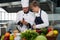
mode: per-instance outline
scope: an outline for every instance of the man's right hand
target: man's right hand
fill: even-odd
[[[19,21],[23,24],[23,20]]]

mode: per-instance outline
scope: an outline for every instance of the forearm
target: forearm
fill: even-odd
[[[49,23],[42,23],[44,24],[40,24],[36,25],[36,28],[43,28],[49,26]]]

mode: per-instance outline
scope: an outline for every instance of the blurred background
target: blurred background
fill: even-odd
[[[0,36],[3,34],[10,28],[12,27],[13,30],[15,23],[16,25],[15,21],[16,23],[16,16],[17,12],[21,10],[22,6],[21,8],[21,4],[20,1],[22,0],[0,0]],[[41,9],[47,12],[49,17],[49,21],[50,25],[54,26],[52,27],[59,30],[60,33],[60,1],[60,0],[35,0],[37,1],[41,4],[40,5]],[[60,38],[60,34],[59,34],[57,38],[57,40],[59,40]],[[30,0],[30,2],[34,1],[34,0]],[[8,27],[3,27],[3,26],[7,26]],[[3,8],[4,12],[2,10]],[[4,31],[4,32],[3,33],[3,31]],[[7,29],[7,28],[8,28],[8,29]]]

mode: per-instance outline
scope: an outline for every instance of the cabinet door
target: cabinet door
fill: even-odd
[[[6,32],[6,28],[1,28],[1,35],[4,35]]]

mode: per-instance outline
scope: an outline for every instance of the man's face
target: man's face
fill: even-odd
[[[38,12],[38,7],[31,7],[32,11],[34,12]]]
[[[23,10],[25,13],[29,11],[29,8],[28,7],[24,7]]]

